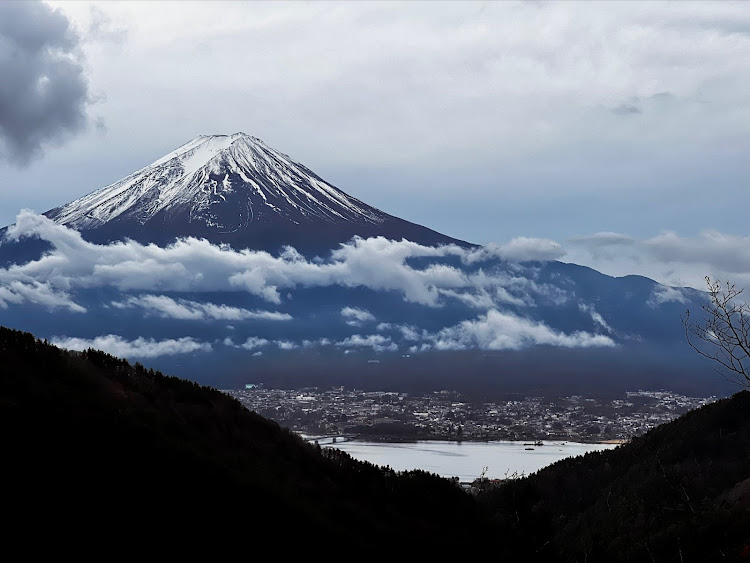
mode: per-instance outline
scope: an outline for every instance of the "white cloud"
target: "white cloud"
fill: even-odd
[[[254,320],[286,321],[293,319],[290,314],[272,311],[252,310],[211,303],[201,303],[194,301],[182,299],[176,300],[170,297],[162,295],[145,294],[128,298],[122,301],[111,302],[111,305],[117,308],[131,308],[138,307],[143,309],[148,313],[152,313],[164,317],[185,320],[227,320],[231,321]]]
[[[456,290],[444,289],[440,290],[441,295],[451,297],[460,301],[466,305],[473,308],[485,310],[494,306],[494,301],[491,295],[484,288],[480,288],[476,293],[454,291]]]
[[[583,312],[589,314],[593,322],[611,334],[613,331],[612,329],[600,314],[598,313],[593,305],[588,305],[584,303],[579,303],[579,309]]]
[[[495,290],[495,298],[501,303],[506,303],[518,306],[522,306],[527,303],[523,300],[510,294],[508,290],[504,287],[496,287]]]
[[[263,347],[270,344],[268,340],[259,337],[248,337],[244,343],[240,345],[240,347],[249,350],[254,350],[258,348]]]
[[[373,322],[377,319],[370,312],[364,309],[351,307],[346,306],[341,311],[342,318],[343,316],[347,325],[358,327],[367,322]]]
[[[425,337],[425,331],[420,331],[417,327],[409,325],[402,325],[398,327],[398,328],[403,338],[408,341],[417,341]]]
[[[421,257],[441,257],[462,254],[464,250],[456,246],[434,247],[427,247],[408,241],[390,241],[382,237],[366,239],[356,238],[350,243],[342,246],[331,253],[333,264],[344,270],[337,276],[340,284],[353,287],[362,286],[375,290],[396,291],[402,293],[407,301],[433,306],[437,304],[439,294],[438,287],[451,288],[468,286],[469,281],[460,270],[443,264],[431,264],[422,269],[414,268],[407,264],[407,259]]]
[[[664,303],[672,302],[685,303],[689,302],[680,288],[665,286],[656,286],[652,292],[647,302],[648,305],[652,307],[657,307]]]
[[[492,243],[486,245],[466,254],[462,259],[468,264],[496,259],[500,259],[517,262],[558,260],[565,255],[565,251],[561,245],[555,241],[549,239],[522,237],[515,237],[510,242],[503,245]]]
[[[392,330],[400,333],[402,338],[407,341],[418,341],[426,337],[427,337],[427,332],[418,328],[418,327],[412,325],[387,323],[379,323],[376,328],[380,332],[390,331]]]
[[[538,302],[561,305],[573,298],[572,292],[561,287],[547,283],[540,283],[534,280],[538,273],[538,268],[525,266],[517,263],[508,263],[507,269],[490,271],[482,269],[468,276],[471,283],[470,289],[477,288],[474,293],[466,293],[454,296],[469,304],[473,301],[478,306],[488,303],[488,298],[496,304],[508,304],[516,306],[536,306]]]
[[[393,331],[397,338],[380,334],[361,335],[355,334],[332,343],[337,347],[344,348],[347,354],[363,348],[369,348],[376,352],[396,352],[399,348],[399,341],[411,354],[433,350],[445,351],[474,349],[485,350],[517,350],[533,346],[542,345],[570,348],[613,347],[616,343],[608,336],[582,331],[567,333],[555,330],[543,323],[493,309],[473,320],[467,320],[432,333],[415,326],[381,323],[376,327],[379,332]],[[240,347],[251,350],[270,345],[274,345],[284,351],[330,345],[331,341],[325,338],[296,342],[288,340],[270,340],[253,337]],[[597,314],[590,306],[582,309],[596,318]],[[611,331],[603,318],[599,317],[604,329]],[[226,338],[224,343],[235,347],[231,339]]]
[[[614,341],[608,336],[582,331],[566,333],[551,328],[545,324],[512,314],[492,309],[472,320],[467,320],[432,333],[414,326],[389,323],[379,323],[376,328],[380,332],[394,331],[398,334],[410,353],[423,352],[429,350],[461,350],[472,349],[491,350],[520,349],[538,345],[544,345],[571,348],[610,347],[615,346]],[[356,334],[335,344],[348,348],[371,347],[377,351],[395,351],[399,346],[390,337],[379,334],[366,336]],[[592,306],[581,305],[581,310],[590,314],[594,322],[610,333],[611,328]]]
[[[109,335],[98,336],[92,339],[62,336],[55,336],[50,341],[55,345],[66,349],[82,351],[91,348],[98,349],[119,357],[153,358],[159,356],[185,354],[195,352],[208,352],[212,350],[211,343],[201,342],[189,337],[174,339],[156,340],[152,338],[138,338],[134,340],[127,340],[118,335],[108,334]]]
[[[495,310],[491,310],[475,320],[468,320],[444,329],[432,336],[434,347],[440,350],[457,350],[475,348],[490,350],[520,349],[533,345],[548,345],[570,348],[583,347],[609,347],[615,345],[612,339],[606,336],[580,331],[568,334],[552,329],[545,324]]]
[[[302,340],[301,345],[304,348],[309,348],[317,346],[327,346],[331,345],[330,339],[326,338],[319,338],[314,340],[304,339]]]
[[[261,337],[249,337],[241,344],[236,344],[232,338],[227,337],[222,341],[225,346],[240,348],[251,351],[273,344],[273,342]]]
[[[111,304],[116,307],[138,307],[159,315],[188,320],[290,320],[290,315],[272,311],[252,310],[140,292],[188,292],[245,291],[275,303],[299,287],[360,287],[393,292],[408,301],[436,308],[453,299],[490,314],[507,304],[517,307],[566,304],[576,299],[574,287],[537,281],[537,265],[512,262],[479,265],[478,251],[455,246],[427,247],[407,241],[390,241],[383,238],[355,239],[331,252],[328,257],[308,261],[290,248],[277,257],[265,252],[237,251],[212,245],[205,240],[185,239],[165,249],[129,241],[100,246],[84,241],[78,233],[32,212],[24,210],[7,232],[10,239],[36,235],[52,243],[52,251],[38,260],[0,269],[0,308],[27,302],[83,313],[86,309],[75,302],[76,292],[103,286],[139,295],[126,295]],[[750,281],[750,238],[707,232],[689,239],[670,233],[642,240],[615,233],[602,233],[569,241],[572,249],[589,265],[615,275],[605,266],[631,264],[624,273],[643,272],[661,281],[695,281],[694,287],[705,289],[704,272],[734,281],[739,287]],[[340,311],[346,322],[363,324],[377,321],[370,311],[347,306]],[[653,305],[687,298],[680,290],[658,287],[648,304]],[[588,311],[595,323],[609,331],[606,321],[595,311]],[[464,339],[446,339],[446,345],[465,345]],[[436,261],[458,262],[464,262],[463,268]]]
[[[366,287],[376,291],[392,291],[402,295],[404,300],[429,306],[439,306],[441,293],[465,300],[482,300],[489,306],[487,287],[501,299],[513,299],[502,284],[519,282],[503,273],[493,276],[481,271],[472,275],[450,265],[432,262],[416,266],[411,259],[418,258],[440,259],[458,257],[465,261],[476,252],[456,246],[428,247],[407,241],[391,241],[381,237],[366,239],[356,238],[334,250],[326,260],[306,260],[293,249],[287,249],[278,257],[262,251],[237,251],[192,238],[181,240],[166,248],[129,241],[100,245],[85,242],[78,232],[56,224],[43,216],[24,209],[6,234],[11,240],[37,236],[52,243],[53,250],[38,260],[0,270],[0,286],[8,288],[13,281],[24,284],[47,283],[61,303],[69,300],[66,291],[98,287],[113,287],[124,292],[157,291],[185,292],[220,291],[246,291],[273,303],[281,303],[281,290],[338,285],[346,287]],[[116,302],[116,306],[137,306],[176,318],[237,320],[248,318],[284,319],[283,314],[240,309],[147,294]],[[348,310],[349,320],[366,322]]]
[[[4,271],[0,269],[0,308],[6,309],[9,303],[18,304],[29,302],[44,306],[51,310],[64,309],[77,313],[85,313],[86,309],[73,301],[67,291],[55,290],[50,284],[31,279],[23,281],[16,279],[6,279],[12,276],[4,276]]]
[[[343,347],[348,349],[353,348],[364,348],[368,347],[373,349],[373,351],[380,352],[389,351],[393,352],[398,350],[398,346],[389,338],[379,334],[375,334],[364,336],[356,334],[341,340],[343,341],[336,342],[336,346]]]

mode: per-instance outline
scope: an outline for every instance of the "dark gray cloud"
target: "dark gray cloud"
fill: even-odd
[[[731,280],[739,286],[750,286],[750,237],[724,233],[713,230],[704,230],[694,236],[682,236],[669,230],[651,238],[636,238],[624,234],[605,232],[568,239],[566,259],[579,264],[585,264],[610,275],[620,276],[636,273],[650,277],[663,284],[674,286],[688,286],[704,291],[706,275],[720,279]],[[683,297],[681,292],[660,288],[650,300],[655,305],[668,301],[680,301]]]
[[[622,104],[618,106],[611,109],[612,113],[619,115],[629,115],[638,114],[642,113],[642,110],[636,106],[631,104]]]
[[[45,146],[59,142],[83,129],[87,122],[87,109],[90,99],[79,46],[80,40],[66,16],[42,2],[0,2],[0,117],[0,156],[16,164],[23,165],[41,154]]]

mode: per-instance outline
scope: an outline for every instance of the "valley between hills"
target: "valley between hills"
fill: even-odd
[[[563,460],[533,474],[468,495],[449,480],[421,471],[396,471],[356,460],[334,448],[319,448],[253,412],[225,394],[92,349],[79,353],[66,352],[23,332],[0,328],[0,424],[5,482],[4,510],[13,516],[5,527],[8,547],[27,545],[32,530],[63,541],[87,535],[77,552],[85,555],[124,539],[129,549],[169,550],[173,555],[191,549],[237,550],[260,536],[264,545],[279,545],[303,531],[305,537],[334,538],[341,555],[364,549],[371,555],[481,555],[490,545],[498,559],[512,561],[697,561],[744,561],[750,552],[750,392],[744,391],[702,407],[655,428],[617,448]],[[284,553],[299,553],[311,547],[306,543],[287,546]]]
[[[689,397],[670,391],[629,391],[619,398],[601,397],[586,397],[581,395],[536,397],[529,395],[511,394],[504,400],[479,399],[473,396],[445,390],[422,394],[337,388],[267,389],[249,384],[245,390],[224,390],[248,408],[297,432],[308,435],[345,436],[357,439],[389,442],[423,440],[481,441],[518,440],[526,441],[559,440],[578,442],[605,442],[621,443],[715,400],[716,398]]]

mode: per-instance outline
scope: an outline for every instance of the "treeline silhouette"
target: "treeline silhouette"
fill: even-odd
[[[501,555],[523,556],[525,561],[588,561],[627,562],[634,561],[689,562],[750,560],[750,392],[743,391],[731,397],[692,411],[672,422],[662,425],[618,448],[563,460],[527,478],[513,481],[488,493],[481,500],[492,508],[495,527],[503,531]]]
[[[402,558],[409,554],[464,557],[490,552],[494,559],[509,561],[631,561],[686,562],[750,560],[750,392],[744,392],[692,412],[616,449],[564,460],[526,478],[512,480],[471,497],[450,481],[422,471],[399,472],[355,460],[339,450],[317,448],[216,390],[154,371],[99,351],[66,352],[22,332],[0,327],[0,442],[6,546],[23,538],[27,549],[41,538],[80,551],[86,546],[159,545],[173,555],[192,551],[200,543],[231,549],[267,547],[282,553],[323,551],[329,558],[384,555]]]
[[[350,547],[384,546],[383,539],[400,546],[416,538],[428,548],[455,534],[471,533],[487,524],[473,500],[447,480],[422,471],[397,472],[353,459],[345,453],[317,448],[290,432],[248,410],[237,401],[216,390],[160,373],[95,350],[79,353],[62,351],[25,333],[0,327],[0,419],[3,475],[6,487],[2,509],[13,516],[13,527],[47,533],[74,528],[107,535],[133,528],[160,530],[159,538],[220,538],[226,543],[251,538],[269,542],[303,537]]]

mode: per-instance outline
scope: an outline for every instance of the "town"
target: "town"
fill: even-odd
[[[458,393],[444,390],[422,395],[382,391],[364,391],[340,387],[331,389],[308,388],[295,390],[271,389],[248,384],[245,389],[223,391],[241,402],[247,408],[296,432],[309,436],[345,436],[349,438],[386,441],[442,440],[465,441],[527,440],[562,440],[580,442],[622,442],[639,435],[658,425],[672,420],[688,411],[714,401],[716,397],[694,398],[666,391],[632,391],[617,399],[606,399],[576,395],[554,398],[520,396],[504,401],[486,401],[467,398]]]

